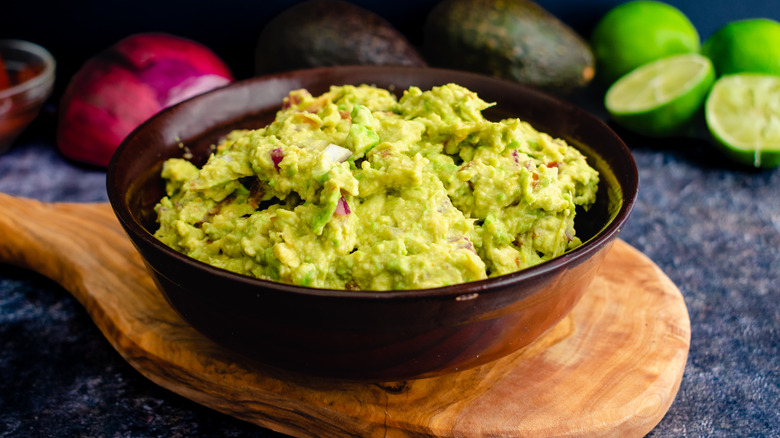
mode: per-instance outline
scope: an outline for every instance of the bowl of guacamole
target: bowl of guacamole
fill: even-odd
[[[276,367],[331,377],[381,381],[426,377],[482,365],[526,346],[562,319],[586,290],[604,254],[631,212],[637,189],[636,165],[624,144],[606,125],[574,105],[519,84],[464,72],[411,67],[327,67],[254,78],[199,96],[160,113],[130,134],[109,164],[107,183],[112,208],[143,257],[158,288],[186,322],[225,347]]]

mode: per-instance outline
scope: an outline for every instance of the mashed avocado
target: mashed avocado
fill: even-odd
[[[426,91],[411,86],[399,100],[387,90],[369,86],[336,86],[316,98],[304,89],[290,92],[272,124],[262,129],[235,131],[228,135],[201,169],[178,157],[165,162],[162,172],[168,194],[156,206],[160,228],[154,235],[169,246],[196,259],[224,269],[264,279],[319,288],[377,290],[429,288],[477,280],[512,272],[549,260],[580,244],[574,229],[575,206],[589,207],[594,201],[599,177],[579,151],[515,118],[491,123],[480,112],[490,106],[473,92],[453,83]]]

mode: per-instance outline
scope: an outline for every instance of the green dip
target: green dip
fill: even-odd
[[[154,235],[173,249],[212,265],[257,278],[318,288],[374,290],[390,290],[438,287],[510,273],[553,258],[581,244],[574,231],[575,206],[589,207],[594,201],[599,177],[578,150],[514,118],[492,123],[480,113],[490,105],[469,90],[453,83],[426,91],[411,86],[399,100],[387,90],[369,86],[335,86],[317,98],[305,90],[291,91],[272,124],[262,129],[234,131],[228,135],[201,169],[178,157],[164,162],[162,173],[168,194],[156,206],[160,228]]]

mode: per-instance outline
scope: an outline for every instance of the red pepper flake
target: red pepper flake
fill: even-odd
[[[346,120],[352,119],[351,118],[351,116],[349,112],[342,110],[339,112],[340,114],[341,119]]]
[[[458,170],[458,172],[462,171],[467,169],[473,165],[473,161],[469,161],[461,166]]]
[[[535,188],[537,187],[539,179],[539,174],[537,173],[532,173],[532,187]]]
[[[554,162],[545,163],[548,168],[557,168],[559,167],[561,163],[556,161]]]

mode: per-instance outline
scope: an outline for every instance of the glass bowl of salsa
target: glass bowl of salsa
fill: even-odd
[[[10,39],[2,39],[0,43],[0,153],[5,152],[30,123],[39,113],[44,103],[52,92],[55,75],[55,61],[52,55],[44,48],[36,44],[26,41]]]

